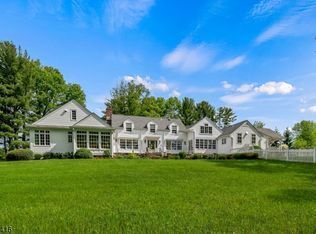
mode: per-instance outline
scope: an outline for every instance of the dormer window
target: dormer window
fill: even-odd
[[[71,110],[71,120],[76,120],[77,118],[76,110]]]
[[[171,130],[172,134],[177,134],[177,126],[176,125],[172,125]]]
[[[128,132],[132,132],[132,123],[126,123],[125,126],[125,130]]]
[[[154,124],[150,124],[149,127],[151,133],[155,133],[156,131],[156,125]]]
[[[200,133],[203,134],[212,134],[212,127],[207,124],[203,125],[205,126],[200,126]]]

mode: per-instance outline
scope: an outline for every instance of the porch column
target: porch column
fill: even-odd
[[[87,143],[87,149],[91,149],[90,148],[89,145],[90,147],[89,142],[89,131],[86,131]]]
[[[72,139],[73,145],[73,152],[75,153],[77,150],[77,141],[76,130],[74,129],[72,129],[72,135],[73,141]]]
[[[101,132],[98,132],[98,149],[101,150]]]

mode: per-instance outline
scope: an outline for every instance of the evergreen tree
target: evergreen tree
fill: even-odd
[[[186,125],[190,125],[192,124],[198,119],[198,115],[195,104],[194,99],[186,97],[182,100],[182,104],[180,116],[181,119],[185,126]]]
[[[165,101],[165,105],[164,112],[163,116],[169,118],[179,118],[181,110],[181,101],[176,97],[170,97]]]
[[[219,107],[217,111],[216,119],[218,126],[222,128],[225,127],[230,126],[235,120],[236,122],[236,116],[232,109],[227,107]]]
[[[197,108],[198,118],[201,119],[205,117],[207,117],[211,119],[212,121],[216,121],[216,115],[215,108],[210,104],[206,101],[203,101],[197,104]]]
[[[287,145],[290,149],[291,148],[293,147],[293,143],[294,139],[293,133],[289,128],[285,128],[287,129],[285,130],[283,136],[284,138],[283,143]]]
[[[260,121],[255,121],[253,124],[254,127],[257,128],[264,128],[265,124],[264,122]]]

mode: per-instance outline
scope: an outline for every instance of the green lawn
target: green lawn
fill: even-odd
[[[161,232],[204,232],[267,233],[283,232],[290,233],[316,233],[316,164],[291,163],[266,161],[217,161],[195,160],[123,160],[55,160],[12,162],[0,162],[0,226],[12,225],[15,233],[26,232],[32,233],[43,232],[83,232],[87,233],[122,232]]]

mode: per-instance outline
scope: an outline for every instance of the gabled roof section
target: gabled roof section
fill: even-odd
[[[44,116],[30,125],[28,126],[31,127],[39,127],[39,126],[43,127],[47,126],[48,127],[67,127],[71,126],[75,123],[74,121],[70,121],[70,114],[68,118],[67,112],[68,113],[70,113],[70,110],[74,109],[79,110],[80,113],[76,113],[78,118],[77,122],[88,115],[92,114],[91,113],[88,109],[84,107],[75,100],[72,100],[68,102],[61,105]]]
[[[91,114],[87,116],[78,122],[73,125],[73,127],[84,127],[101,128],[111,128],[111,127],[107,122],[102,119],[97,115],[95,113],[91,113]]]
[[[229,135],[236,131],[238,128],[245,124],[246,124],[256,132],[259,134],[257,135],[262,135],[261,132],[257,131],[259,130],[253,126],[248,120],[244,120],[244,121],[237,123],[227,127],[224,127],[222,130],[223,134],[222,132],[223,137],[225,135]]]
[[[147,129],[147,125],[149,122],[153,122],[158,125],[158,130],[164,131],[168,130],[169,124],[174,123],[178,125],[180,131],[185,131],[186,129],[184,125],[180,119],[173,119],[154,117],[134,116],[130,116],[117,114],[113,114],[112,117],[111,124],[112,128],[122,128],[123,126],[123,122],[127,120],[129,120],[134,123],[134,129],[137,130],[143,130]]]
[[[222,129],[213,121],[208,117],[205,117],[201,119],[193,124],[190,125],[185,128],[189,129],[200,123],[201,121],[205,119],[211,124],[217,128],[219,132],[222,132]]]
[[[283,139],[283,136],[276,132],[268,128],[257,128],[258,131],[264,135],[269,137],[274,140],[279,140]]]

